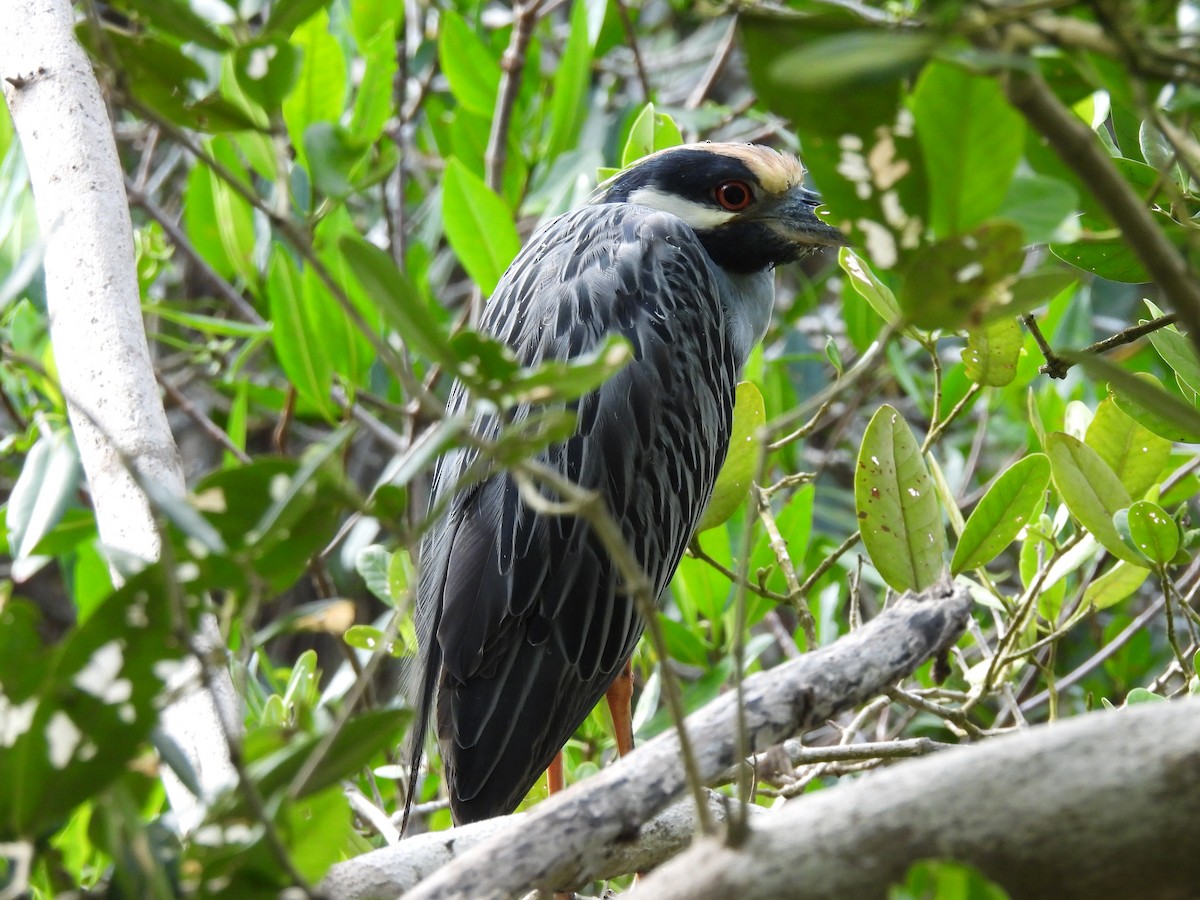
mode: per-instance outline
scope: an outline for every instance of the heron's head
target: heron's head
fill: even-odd
[[[821,247],[846,245],[844,234],[818,217],[819,196],[803,186],[804,169],[794,156],[754,144],[704,143],[672,147],[644,158],[600,186],[594,203],[633,203],[677,215],[695,231],[715,263],[731,271],[746,273],[793,261]]]

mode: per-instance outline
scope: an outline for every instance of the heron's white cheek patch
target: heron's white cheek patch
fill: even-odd
[[[674,194],[665,193],[653,188],[642,188],[629,195],[628,203],[644,206],[677,216],[695,230],[704,230],[718,227],[727,223],[736,217],[736,213],[714,208],[691,201]]]

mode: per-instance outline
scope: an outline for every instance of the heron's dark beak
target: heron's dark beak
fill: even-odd
[[[842,232],[822,219],[817,211],[821,203],[820,194],[797,185],[782,197],[764,215],[774,229],[787,240],[799,245],[831,246],[836,247],[848,245],[848,240]]]

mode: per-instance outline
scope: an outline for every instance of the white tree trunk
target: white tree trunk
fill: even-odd
[[[148,561],[158,558],[160,543],[151,506],[137,479],[169,494],[182,495],[185,489],[182,469],[157,388],[141,316],[131,221],[111,125],[90,63],[74,36],[75,15],[68,0],[6,0],[0,19],[0,71],[5,97],[27,161],[46,253],[44,263],[51,338],[61,385],[92,497],[100,538],[118,559],[126,555]],[[186,698],[192,734],[172,734],[210,788],[232,776],[213,700],[206,695],[201,702]],[[199,811],[193,798],[181,785],[169,783],[172,805],[190,825]]]

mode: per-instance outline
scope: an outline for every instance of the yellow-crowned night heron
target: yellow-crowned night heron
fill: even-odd
[[[802,186],[802,167],[794,157],[759,146],[709,143],[674,148],[649,156],[604,184],[589,205],[555,218],[538,231],[509,268],[483,312],[481,329],[508,345],[524,365],[583,355],[615,331],[629,340],[635,359],[601,387],[577,400],[575,434],[538,455],[541,462],[602,496],[658,597],[669,582],[711,494],[729,442],[735,388],[741,369],[769,323],[773,299],[773,267],[843,241],[840,232],[816,217],[817,196]],[[423,543],[416,617],[422,648],[414,689],[419,716],[413,765],[419,761],[425,722],[433,708],[453,817],[460,824],[512,811],[590,711],[626,668],[644,624],[605,551],[583,518],[542,516],[526,504],[512,476],[501,471],[455,495]],[[456,450],[439,461],[433,480],[433,503],[445,499],[474,455]],[[500,424],[494,417],[480,416],[474,426],[483,436],[494,436]],[[449,413],[465,409],[464,389],[454,386]],[[628,731],[628,692],[624,720],[617,732]]]

